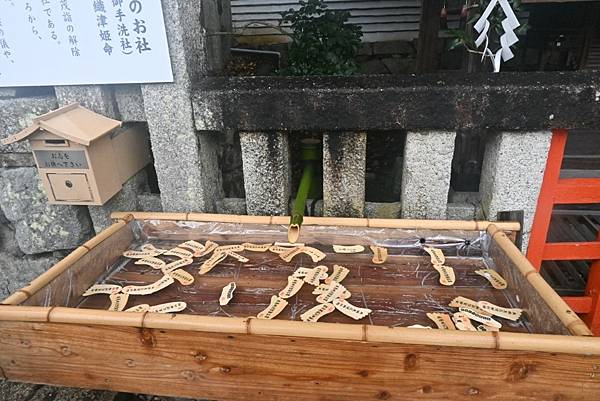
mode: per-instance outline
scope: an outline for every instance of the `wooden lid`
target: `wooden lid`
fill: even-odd
[[[76,103],[58,109],[38,117],[33,120],[33,124],[18,133],[6,138],[1,141],[2,145],[7,145],[19,141],[28,137],[40,129],[43,129],[58,136],[85,146],[89,146],[92,142],[109,133],[116,128],[121,126],[121,122],[101,115],[93,112]]]

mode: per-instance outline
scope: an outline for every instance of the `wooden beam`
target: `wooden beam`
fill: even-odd
[[[588,296],[580,296],[576,297],[575,296],[571,297],[563,297],[564,301],[571,307],[574,312],[583,314],[591,312],[592,307],[592,297]]]
[[[593,242],[575,242],[553,243],[547,243],[544,247],[542,259],[545,260],[596,260],[600,259],[600,241]]]
[[[596,401],[600,390],[600,382],[590,377],[591,366],[600,364],[600,356],[592,352],[587,355],[551,354],[546,352],[514,351],[406,344],[374,343],[358,341],[221,333],[208,333],[179,330],[48,323],[0,322],[0,365],[8,379],[12,380],[170,396],[242,401],[333,400],[382,400],[429,401],[475,399],[504,401],[522,399],[533,401],[565,399],[583,401]],[[595,339],[564,336],[563,341],[576,350],[578,341],[591,341]],[[538,341],[533,335],[527,345]],[[510,344],[521,340],[512,340],[505,340]]]
[[[438,68],[439,62],[438,48],[440,23],[440,14],[442,7],[442,0],[422,0],[421,15],[419,30],[417,57],[416,71],[420,73],[429,72],[433,72]]]
[[[554,203],[559,204],[587,204],[600,202],[600,179],[594,178],[572,178],[568,179],[559,179],[554,196]]]

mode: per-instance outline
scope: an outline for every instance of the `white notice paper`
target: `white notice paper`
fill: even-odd
[[[173,78],[161,4],[159,0],[0,0],[0,87],[23,86],[172,82]]]

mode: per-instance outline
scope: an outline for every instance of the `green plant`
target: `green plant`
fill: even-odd
[[[481,0],[476,3],[463,9],[467,14],[467,30],[459,29],[446,31],[453,39],[448,46],[448,50],[452,50],[461,47],[465,48],[469,52],[483,55],[482,51],[477,49],[475,45],[475,40],[478,34],[472,27],[477,21],[490,2],[490,0]],[[488,32],[488,38],[489,40],[488,47],[492,49],[496,49],[500,47],[499,37],[504,33],[502,25],[502,21],[505,17],[501,7],[497,6],[488,18],[490,25]],[[524,10],[520,0],[507,0],[516,14]],[[529,24],[522,24],[514,31],[518,35],[524,35],[529,28]]]
[[[290,23],[291,32],[289,35],[292,40],[288,54],[288,67],[279,71],[285,75],[349,75],[355,73],[358,69],[356,58],[362,35],[360,26],[347,23],[350,16],[349,11],[329,10],[323,0],[301,0],[299,10],[290,9],[282,13],[280,25]]]

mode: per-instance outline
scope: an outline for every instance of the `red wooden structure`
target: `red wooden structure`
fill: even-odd
[[[554,130],[541,189],[534,218],[527,254],[528,258],[535,268],[539,270],[543,260],[588,260],[592,261],[586,285],[585,295],[580,297],[564,297],[565,301],[569,304],[574,311],[580,314],[595,335],[600,336],[600,232],[594,242],[569,242],[547,243],[547,238],[554,205],[559,204],[585,204],[600,203],[600,178],[559,178],[568,134],[568,130]]]

